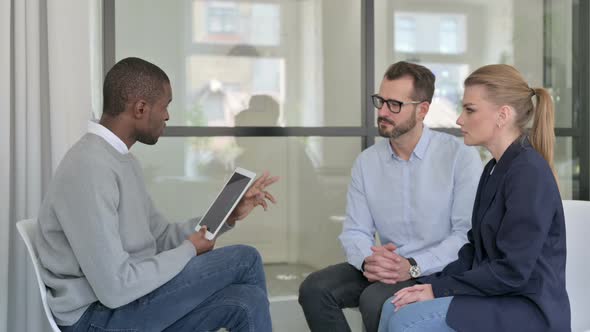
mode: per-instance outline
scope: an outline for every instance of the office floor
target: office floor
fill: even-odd
[[[299,286],[306,276],[315,270],[308,266],[300,264],[266,264],[265,270],[270,301],[270,308],[273,325],[273,331],[280,332],[296,332],[309,331],[302,311],[297,299]],[[345,314],[351,327],[352,331],[362,331],[362,323],[359,313],[353,310],[346,309]]]
[[[266,264],[264,267],[267,280],[267,285],[270,299],[273,300],[297,299],[298,290],[301,283],[314,269],[306,265],[300,264],[289,264],[284,263],[280,264]]]

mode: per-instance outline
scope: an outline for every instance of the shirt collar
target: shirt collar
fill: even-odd
[[[422,134],[419,140],[412,153],[416,157],[421,160],[425,157],[426,151],[432,136],[433,135],[431,129],[424,125]],[[389,139],[386,139],[386,147],[387,155],[396,159],[400,159],[399,157],[392,148],[390,142],[389,144]]]
[[[111,131],[109,129],[98,123],[93,121],[88,121],[88,132],[96,135],[102,138],[120,153],[125,154],[129,153],[129,149],[123,141]]]
[[[425,156],[426,151],[428,147],[432,134],[431,130],[426,126],[423,126],[423,131],[419,141],[414,150],[413,153],[417,157],[422,160]]]

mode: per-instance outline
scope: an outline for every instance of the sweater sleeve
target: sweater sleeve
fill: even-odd
[[[195,254],[195,249],[189,241],[185,241],[175,248],[152,255],[146,255],[142,257],[132,256],[124,250],[119,229],[119,182],[113,170],[106,167],[98,167],[89,159],[84,162],[58,188],[54,200],[53,211],[58,219],[83,273],[87,279],[100,302],[110,308],[116,308],[131,302],[151,292],[177,275]]]
[[[196,231],[195,227],[197,226],[201,219],[201,217],[192,218],[186,221],[177,223],[170,223],[159,211],[155,206],[151,198],[148,197],[150,208],[150,229],[157,243],[158,252],[169,250],[178,246],[189,237],[192,233]],[[226,223],[225,222],[217,236],[217,237],[229,230],[233,228]]]
[[[169,250],[177,247],[195,231],[195,226],[199,223],[200,217],[190,219],[186,221],[177,223],[170,223],[160,212],[155,206],[150,196],[148,198],[150,213],[150,230],[156,240],[157,248],[158,252]]]

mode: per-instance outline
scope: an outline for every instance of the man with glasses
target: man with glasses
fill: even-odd
[[[351,331],[343,314],[342,308],[359,307],[367,332],[377,331],[382,304],[398,290],[416,283],[416,278],[437,272],[457,258],[457,252],[467,240],[466,234],[470,227],[471,213],[482,165],[478,152],[451,135],[433,131],[423,124],[433,98],[435,77],[431,71],[423,66],[401,61],[390,66],[384,76],[378,94],[372,95],[372,101],[378,112],[377,124],[380,136],[385,138],[362,152],[354,164],[347,199],[346,217],[340,239],[348,262],[327,267],[308,276],[300,287],[299,300],[311,331]],[[379,234],[380,246],[376,242],[376,234]]]

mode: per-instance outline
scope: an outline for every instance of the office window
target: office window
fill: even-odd
[[[187,137],[162,137],[155,146],[138,145],[133,147],[133,153],[141,160],[148,189],[157,205],[172,222],[182,221],[192,216],[202,215],[212,202],[235,166],[239,166],[260,174],[267,169],[282,179],[269,189],[279,202],[266,212],[258,208],[246,220],[238,223],[236,230],[225,234],[217,242],[217,246],[236,244],[249,244],[259,249],[266,263],[296,263],[315,269],[344,259],[337,237],[342,228],[350,170],[355,158],[360,152],[360,139],[351,137],[253,137],[218,136],[205,138]],[[329,157],[326,153],[320,157],[309,150],[313,142],[327,146],[348,146],[350,149],[340,149],[338,159]]]
[[[579,133],[572,121],[575,106],[572,101],[573,88],[572,55],[572,1],[528,1],[504,0],[489,2],[468,2],[453,0],[445,0],[429,4],[423,2],[399,0],[375,0],[375,87],[379,86],[384,69],[391,63],[402,60],[423,64],[432,70],[436,77],[434,98],[424,123],[434,128],[460,134],[455,122],[461,110],[461,101],[463,93],[463,81],[474,70],[486,64],[503,63],[516,66],[532,87],[545,87],[552,93],[556,107],[556,124],[558,137],[555,158],[561,183],[561,193],[564,198],[578,197],[580,191],[578,159],[572,153],[573,149],[581,150],[577,145]]]
[[[394,32],[394,52],[409,53],[458,54],[465,52],[467,46],[466,33],[466,15],[462,13],[439,13],[430,11],[426,12],[415,12],[411,11],[393,10]]]
[[[417,37],[416,34],[416,23],[414,18],[410,16],[396,14],[395,23],[395,50],[399,52],[415,52],[416,50]]]
[[[459,35],[465,35],[464,24],[463,25],[463,29],[459,31],[459,19],[456,17],[446,17],[440,21],[439,49],[440,53],[447,54],[454,54],[462,52],[459,47]]]
[[[281,20],[281,6],[277,3],[207,0],[192,0],[190,4],[191,8],[191,16],[189,20],[192,27],[192,41],[196,43],[229,44],[237,43],[270,46],[278,46],[280,42]]]
[[[434,99],[426,122],[430,127],[461,136],[455,122],[460,109],[464,80],[471,71],[485,64],[504,63],[516,66],[533,86],[544,86],[550,90],[556,104],[557,139],[555,157],[562,197],[588,199],[588,88],[585,67],[572,59],[572,55],[589,58],[577,41],[588,34],[573,23],[589,15],[576,10],[580,3],[572,1],[514,0],[482,1],[445,0],[438,1],[390,0],[359,1],[355,0],[134,0],[120,1],[104,0],[111,3],[115,29],[114,34],[104,36],[111,48],[105,51],[107,66],[126,56],[139,56],[157,64],[167,72],[172,82],[174,100],[170,107],[171,118],[164,136],[155,147],[136,146],[134,152],[142,162],[150,191],[160,208],[174,221],[203,213],[234,166],[242,166],[259,172],[266,169],[283,177],[273,190],[280,202],[268,213],[257,212],[246,221],[254,226],[238,226],[238,231],[220,240],[217,245],[244,243],[255,245],[262,253],[268,271],[283,270],[267,280],[271,295],[293,296],[306,273],[344,260],[337,238],[341,230],[352,163],[358,154],[378,139],[369,96],[376,91],[387,66],[398,60],[418,62],[432,69],[437,77]],[[491,155],[480,148],[481,160],[488,161]]]
[[[239,18],[237,9],[235,3],[213,2],[208,2],[207,5],[206,16],[206,20],[208,36],[213,37],[221,35],[235,35],[238,33],[239,23]]]
[[[313,270],[343,260],[337,237],[341,229],[351,166],[362,147],[361,121],[365,115],[362,103],[360,2],[336,0],[254,0],[250,1],[202,0],[150,1],[114,1],[115,28],[114,41],[115,61],[128,56],[139,56],[159,65],[170,76],[173,92],[173,101],[169,108],[170,118],[165,135],[154,147],[136,146],[133,151],[141,161],[156,202],[173,221],[203,213],[232,169],[239,166],[261,173],[267,169],[283,179],[272,189],[280,203],[267,213],[257,212],[247,220],[249,226],[221,238],[217,245],[237,243],[252,244],[260,250],[266,263],[300,264]],[[243,136],[243,127],[275,128],[280,137]],[[325,248],[303,245],[307,240]],[[160,17],[156,26],[149,17]]]

